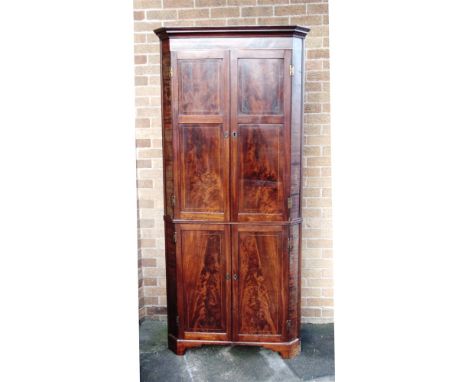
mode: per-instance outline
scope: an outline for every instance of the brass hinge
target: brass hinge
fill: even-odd
[[[291,65],[289,67],[289,72],[290,76],[293,76],[294,74],[294,67],[295,66]]]
[[[176,320],[176,324],[179,328],[179,317],[177,314],[176,318],[175,322]]]
[[[174,232],[173,237],[173,242],[176,243],[177,241],[177,234],[178,233]]]
[[[175,195],[173,193],[171,196],[171,201],[172,207],[175,207],[176,199]]]
[[[288,333],[290,330],[292,325],[291,320],[287,320],[286,322],[286,326]]]
[[[289,236],[288,239],[288,253],[290,253],[292,251],[293,247],[293,242]]]
[[[287,203],[288,209],[291,209],[292,207],[292,197],[288,197]]]
[[[174,77],[173,76],[173,68],[171,67],[170,66],[169,73],[170,78]]]

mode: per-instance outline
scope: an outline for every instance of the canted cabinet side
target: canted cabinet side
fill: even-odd
[[[291,141],[290,146],[291,150],[290,171],[290,187],[289,194],[291,199],[289,204],[290,208],[290,221],[301,217],[302,172],[303,126],[304,68],[304,56],[303,39],[297,37],[292,39],[293,46],[292,53],[292,68],[291,85],[292,89],[291,94]]]
[[[174,179],[174,157],[173,136],[172,113],[172,81],[171,58],[169,40],[162,40],[160,52],[161,54],[161,94],[162,108],[161,112],[162,118],[163,157],[164,196],[164,212],[166,216],[173,217],[174,215],[175,194]]]
[[[175,226],[172,220],[174,213],[174,197],[175,193],[174,182],[174,158],[172,116],[171,55],[170,55],[169,40],[163,40],[160,47],[161,59],[161,94],[162,108],[161,112],[162,124],[162,140],[163,150],[164,218],[165,242],[166,285],[167,297],[168,332],[170,336],[178,337],[177,289],[177,272],[175,237]]]
[[[303,40],[309,29],[296,26],[212,27],[162,28],[155,31],[161,41],[161,86],[163,147],[166,274],[168,305],[168,347],[180,356],[186,349],[206,345],[241,345],[260,346],[279,352],[283,358],[292,358],[300,352],[300,318],[301,206],[303,91]]]

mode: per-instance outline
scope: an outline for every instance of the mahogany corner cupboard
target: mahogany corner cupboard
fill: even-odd
[[[301,232],[301,173],[303,108],[304,38],[309,29],[296,26],[161,28],[154,31],[161,40],[161,69],[166,263],[168,330],[169,349],[181,356],[186,349],[203,345],[248,345],[261,346],[279,352],[284,359],[300,353],[300,254]]]

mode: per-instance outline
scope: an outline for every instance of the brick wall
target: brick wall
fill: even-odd
[[[275,25],[291,24],[312,28],[305,41],[306,51],[306,68],[304,132],[303,226],[302,261],[302,322],[333,322],[333,280],[332,257],[330,156],[328,5],[326,0],[134,0],[135,46],[136,128],[139,241],[138,259],[140,318],[165,319],[166,296],[163,221],[163,206],[160,75],[159,41],[152,31],[162,26]]]

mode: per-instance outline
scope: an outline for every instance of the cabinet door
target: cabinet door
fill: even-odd
[[[273,342],[285,340],[286,326],[285,320],[287,299],[287,232],[283,226],[264,226],[238,225],[232,227],[233,255],[233,340],[252,342],[262,341]]]
[[[226,277],[231,271],[229,229],[226,225],[178,224],[177,228],[177,261],[179,329],[180,338],[191,339],[201,339],[224,340],[230,339],[231,328],[231,284],[230,277]]]
[[[290,125],[291,81],[290,72],[291,50],[236,50],[231,53],[231,121],[232,137],[231,141],[232,157],[231,167],[233,194],[232,213],[234,221],[274,221],[287,220],[287,185],[289,181],[288,171],[290,159]]]
[[[175,161],[174,165],[176,200],[174,218],[229,221],[229,138],[228,116],[229,112],[228,51],[184,51],[172,53],[173,87],[173,102],[172,106]]]

